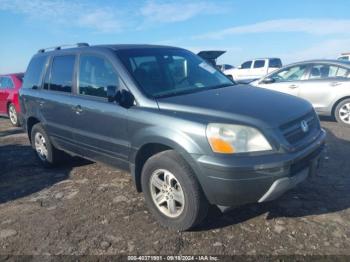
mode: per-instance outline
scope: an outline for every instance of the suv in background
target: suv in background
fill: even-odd
[[[314,174],[325,140],[325,134],[311,105],[302,99],[272,91],[248,86],[235,85],[218,70],[199,57],[184,49],[174,47],[147,45],[109,45],[91,46],[79,43],[74,49],[58,47],[51,51],[43,48],[31,59],[20,94],[25,129],[40,161],[47,166],[58,164],[64,152],[112,165],[130,171],[138,191],[143,191],[147,205],[152,213],[162,225],[178,230],[186,230],[198,224],[205,218],[210,204],[217,205],[223,210],[229,207],[255,202],[263,202],[273,200],[303,180],[310,174]]]
[[[273,71],[282,67],[282,61],[278,58],[265,58],[261,59],[250,60],[245,62],[240,66],[232,69],[224,70],[223,73],[234,80],[235,82],[242,83],[248,83],[255,80],[260,78],[269,73],[273,72]]]
[[[10,121],[13,126],[19,126],[20,124],[18,113],[20,112],[19,97],[18,92],[22,85],[23,74],[21,72],[16,74],[0,75],[0,115],[4,115],[9,117]]]
[[[341,60],[349,61],[350,59],[350,53],[342,53],[341,56],[340,56],[336,59]]]

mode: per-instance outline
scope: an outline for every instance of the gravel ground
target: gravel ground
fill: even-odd
[[[20,129],[10,127],[8,119],[0,118],[0,254],[23,254],[27,255],[46,254],[96,254],[127,254],[138,255],[161,254],[262,254],[266,255],[313,254],[350,254],[350,129],[343,128],[331,120],[323,120],[322,125],[328,132],[328,148],[323,167],[316,178],[305,182],[279,199],[271,203],[250,205],[237,208],[224,215],[219,214],[215,209],[211,210],[208,219],[198,228],[190,232],[176,232],[165,229],[158,225],[147,210],[142,194],[137,193],[127,172],[113,169],[107,166],[78,159],[73,159],[62,167],[53,169],[45,169],[38,163],[25,135]]]

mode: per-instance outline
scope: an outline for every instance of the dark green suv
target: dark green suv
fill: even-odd
[[[306,101],[288,95],[249,86],[236,85],[219,71],[194,54],[181,48],[147,45],[110,45],[90,46],[84,43],[72,48],[42,49],[31,59],[20,95],[23,122],[32,145],[41,161],[47,166],[59,163],[63,152],[112,165],[130,171],[138,191],[143,191],[148,207],[161,224],[177,230],[186,230],[201,222],[206,215],[209,205],[217,205],[222,209],[247,203],[273,200],[314,172],[325,141],[325,134],[311,105]]]

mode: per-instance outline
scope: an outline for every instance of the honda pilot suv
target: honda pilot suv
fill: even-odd
[[[39,159],[46,166],[52,166],[60,162],[64,153],[101,162],[130,171],[137,190],[144,193],[146,203],[156,219],[163,225],[178,230],[186,230],[198,224],[205,218],[209,205],[216,205],[222,210],[242,204],[273,200],[315,172],[325,140],[325,134],[310,103],[289,95],[253,87],[236,85],[222,73],[194,54],[181,48],[149,45],[108,45],[90,46],[86,43],[69,48],[42,49],[32,58],[25,75],[23,87],[20,92],[23,124]]]

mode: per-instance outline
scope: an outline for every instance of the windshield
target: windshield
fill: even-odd
[[[233,85],[233,82],[219,71],[197,56],[186,50],[170,48],[146,48],[142,49],[119,50],[117,53],[122,62],[138,84],[141,89],[148,95],[155,98],[171,96],[201,91],[208,89],[218,88],[226,86]]]

